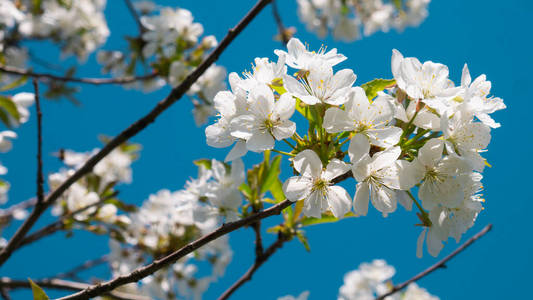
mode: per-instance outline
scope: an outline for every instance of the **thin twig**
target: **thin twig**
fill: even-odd
[[[7,288],[3,287],[1,288],[0,289],[0,296],[5,300],[11,300],[11,298],[9,294],[9,290]]]
[[[60,273],[50,278],[59,279],[72,278],[76,276],[77,274],[81,272],[102,264],[108,261],[109,259],[109,255],[104,255],[100,257],[99,258],[87,261],[82,264],[75,267],[66,272]]]
[[[454,251],[436,263],[403,283],[394,286],[391,291],[383,295],[379,296],[376,300],[382,300],[391,295],[407,287],[410,283],[415,282],[420,279],[428,275],[439,268],[443,268],[447,262],[460,253],[477,240],[482,237],[492,229],[492,224],[488,224],[479,232],[468,240]]]
[[[227,299],[238,289],[245,283],[251,280],[253,275],[259,267],[267,261],[277,250],[281,248],[286,239],[283,235],[279,235],[278,238],[266,251],[256,258],[253,264],[242,277],[241,277],[229,288],[217,299],[219,300],[223,300]]]
[[[209,56],[189,75],[185,79],[178,87],[174,88],[166,98],[160,102],[146,115],[132,124],[125,130],[106,144],[101,150],[86,161],[84,165],[62,183],[58,188],[51,192],[42,205],[37,205],[30,215],[13,236],[8,243],[0,252],[0,267],[10,257],[13,251],[32,227],[46,209],[51,205],[74,183],[92,170],[94,166],[114,149],[126,141],[140,132],[150,124],[163,112],[182,97],[196,81],[218,58],[221,54],[247,25],[248,25],[271,0],[259,0],[256,4],[247,14],[235,27],[230,29],[225,37]]]
[[[129,283],[136,282],[175,262],[179,259],[185,256],[206,244],[220,237],[238,229],[268,217],[280,214],[284,208],[288,207],[293,203],[289,200],[285,200],[277,204],[256,214],[253,214],[246,218],[233,222],[228,223],[223,225],[216,230],[192,242],[163,258],[156,260],[149,264],[138,268],[131,273],[117,277],[111,280],[92,286],[77,293],[59,299],[61,300],[88,299],[110,291],[118,287]]]
[[[3,222],[5,218],[6,219],[11,218],[14,213],[19,210],[23,210],[33,206],[37,203],[37,199],[38,198],[34,197],[13,205],[5,209],[0,209],[0,222]]]
[[[259,221],[254,223],[250,226],[253,228],[255,235],[255,249],[256,257],[261,256],[263,253],[263,249],[261,231],[261,222]]]
[[[62,216],[56,221],[40,229],[25,237],[16,249],[34,242],[42,238],[52,234],[62,229],[64,225],[64,221],[73,217],[76,215],[81,213],[91,208],[98,206],[102,204],[107,200],[115,195],[115,194],[111,196],[104,198],[99,201],[83,207]]]
[[[285,46],[286,46],[290,38],[290,36],[288,36],[286,27],[284,25],[280,15],[279,12],[276,2],[276,0],[272,0],[271,7],[272,5],[272,12],[276,23],[278,28],[279,33],[281,40]]]
[[[35,97],[37,120],[37,202],[41,204],[44,200],[44,189],[43,187],[44,183],[43,172],[42,167],[43,169],[42,154],[42,115],[40,103],[39,88],[39,84],[37,79],[33,77],[33,84],[35,93]]]
[[[89,84],[95,85],[110,84],[124,84],[133,82],[138,81],[151,79],[157,77],[158,73],[147,74],[149,75],[127,77],[121,78],[80,78],[60,76],[46,73],[37,73],[30,70],[26,70],[10,66],[0,65],[0,72],[17,75],[26,76],[39,79],[45,79],[61,81],[66,82],[73,82]]]
[[[90,285],[90,284],[79,282],[69,281],[61,279],[44,279],[34,281],[39,287],[46,288],[61,290],[76,291],[82,290]],[[6,277],[2,277],[0,280],[0,287],[10,289],[31,288],[29,281],[25,280],[16,280]],[[116,299],[143,300],[149,300],[150,298],[145,296],[123,292],[118,291],[114,291],[106,294]]]
[[[140,17],[130,0],[124,0],[125,3],[130,13],[134,19],[139,29],[139,31],[141,34],[145,32],[146,30],[140,19]]]

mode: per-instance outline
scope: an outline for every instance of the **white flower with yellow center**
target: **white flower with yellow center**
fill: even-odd
[[[299,153],[293,160],[294,167],[301,176],[295,176],[288,179],[283,186],[283,190],[287,199],[293,201],[304,200],[303,213],[307,216],[320,218],[323,212],[330,210],[336,218],[341,218],[351,209],[351,200],[349,195],[343,187],[333,185],[332,180],[341,175],[349,171],[349,166],[345,163],[337,159],[332,159],[324,170],[319,156],[312,150],[307,149]]]

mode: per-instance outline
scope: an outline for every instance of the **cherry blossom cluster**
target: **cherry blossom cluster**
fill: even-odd
[[[344,282],[339,291],[338,300],[369,300],[374,299],[390,291],[393,286],[391,279],[395,273],[395,268],[389,265],[384,260],[376,259],[369,263],[362,263],[358,269],[348,272],[344,277]],[[395,293],[385,298],[385,300],[439,300],[439,298],[430,294],[424,289],[420,287],[415,283],[411,283],[406,287],[405,291]],[[290,296],[290,295],[278,298],[278,300],[307,300],[310,293],[307,291],[301,293],[298,297]]]
[[[132,179],[131,164],[138,154],[139,146],[134,144],[126,144],[114,150],[94,167],[92,172],[70,186],[55,204],[52,210],[53,215],[69,217],[65,223],[65,231],[74,228],[84,228],[97,234],[110,233],[114,234],[119,230],[127,226],[132,222],[126,214],[119,214],[120,210],[125,212],[135,210],[134,206],[126,204],[116,197],[118,193],[115,189],[115,185],[131,183]],[[66,167],[61,169],[57,172],[49,174],[48,181],[50,190],[54,190],[59,186],[89,159],[89,158],[100,149],[95,149],[90,152],[76,152],[69,150],[60,150],[59,155]]]
[[[103,12],[107,0],[86,0],[68,1],[46,0],[39,1],[21,0],[0,0],[0,50],[6,51],[6,63],[10,65],[25,65],[17,63],[13,64],[25,56],[26,50],[17,46],[17,39],[51,39],[60,46],[64,55],[75,54],[82,62],[92,52],[106,41],[109,34],[109,30]]]
[[[114,239],[111,243],[111,259],[110,263],[115,275],[127,274],[145,263],[170,253],[175,249],[179,248],[214,230],[223,223],[220,215],[227,215],[226,219],[236,218],[236,209],[242,202],[238,187],[244,179],[244,168],[241,161],[236,159],[230,168],[217,160],[200,163],[198,177],[187,182],[184,189],[177,191],[162,190],[149,197],[137,212],[130,215],[131,223],[117,240],[123,241],[123,246]],[[177,297],[200,299],[202,294],[212,282],[223,275],[232,257],[232,251],[228,242],[229,237],[225,236],[212,242],[190,255],[180,260],[171,267],[159,271],[143,280],[140,285],[140,291],[150,297],[161,299],[173,299]],[[201,261],[208,261],[212,266],[211,275],[205,276],[205,272],[200,272],[201,278],[198,274]]]
[[[353,86],[357,76],[349,69],[334,71],[333,67],[347,58],[335,50],[309,51],[298,39],[290,39],[287,52],[277,49],[278,62],[271,62],[266,58],[257,58],[251,72],[245,72],[243,79],[234,72],[229,75],[231,90],[218,93],[214,100],[220,118],[206,129],[207,144],[220,148],[234,145],[225,160],[230,161],[245,155],[248,151],[259,152],[270,150],[289,156],[297,176],[290,177],[283,185],[283,193],[290,201],[303,201],[302,211],[305,217],[319,219],[329,212],[338,219],[348,214],[363,216],[367,214],[369,202],[385,216],[396,211],[398,202],[410,211],[415,203],[423,230],[418,241],[417,255],[421,256],[423,243],[426,238],[429,253],[436,257],[449,237],[459,240],[464,232],[472,226],[482,208],[481,188],[481,174],[487,162],[480,154],[486,150],[491,138],[491,128],[500,127],[489,115],[506,107],[501,99],[490,95],[491,83],[482,75],[472,80],[465,64],[460,85],[456,86],[449,78],[449,71],[445,65],[429,61],[421,63],[415,58],[405,58],[397,50],[393,50],[391,66],[394,79],[377,79],[359,86]],[[354,200],[344,188],[335,184],[335,179],[349,173],[357,182]],[[299,134],[292,118],[296,110],[309,121],[308,129]],[[276,141],[284,141],[290,152],[275,149]],[[418,201],[411,192],[412,188],[418,191]],[[288,72],[289,66],[295,72]]]
[[[361,38],[361,30],[365,36],[371,35],[377,31],[382,31],[387,32],[391,28],[401,31],[408,26],[418,26],[428,15],[427,7],[429,4],[430,0],[400,0],[396,1],[378,0],[333,0],[329,1],[321,0],[297,0],[298,6],[298,14],[302,22],[304,22],[309,30],[315,32],[321,37],[326,36],[330,31],[336,39],[347,41],[351,41]]]
[[[140,82],[144,90],[150,90],[160,88],[165,84],[165,80],[173,87],[179,85],[183,80],[204,58],[206,53],[218,44],[216,38],[212,35],[202,37],[204,27],[199,23],[195,22],[192,14],[189,10],[182,8],[159,7],[149,1],[134,2],[136,8],[142,16],[140,20],[143,30],[140,39],[130,39],[130,51],[129,55],[120,51],[100,51],[97,57],[99,62],[103,67],[104,72],[109,72],[118,78],[134,74],[136,63],[148,63],[161,76],[153,79]],[[224,66],[212,65],[193,85],[186,94],[191,97],[194,105],[193,115],[198,126],[206,122],[208,117],[214,115],[213,98],[216,93],[227,88],[225,84],[226,72]],[[129,86],[137,85],[140,83],[133,83]]]

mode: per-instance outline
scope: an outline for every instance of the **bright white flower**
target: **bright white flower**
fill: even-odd
[[[97,163],[93,169],[93,172],[97,175],[101,177],[103,182],[107,183],[114,182],[131,183],[132,179],[132,169],[131,171],[132,158],[129,154],[119,150],[120,149],[115,149],[110,153],[103,159],[98,163]]]
[[[205,129],[207,144],[210,146],[217,148],[224,148],[229,146],[236,142],[235,146],[228,155],[225,160],[230,161],[245,155],[247,151],[245,140],[238,139],[231,135],[231,129],[230,124],[233,119],[248,112],[249,106],[246,92],[241,86],[242,79],[235,73],[231,73],[229,76],[229,81],[231,86],[232,92],[228,91],[222,91],[217,94],[214,99],[214,104],[215,108],[219,113],[220,117],[216,123],[209,126]]]
[[[371,144],[387,148],[395,145],[398,143],[402,133],[402,129],[389,125],[393,118],[394,109],[390,102],[383,97],[379,97],[370,103],[363,89],[359,87],[353,87],[347,96],[348,100],[345,104],[345,110],[336,107],[332,107],[327,110],[324,117],[323,127],[330,133],[336,133],[346,131],[353,131],[364,135],[368,137]]]
[[[302,79],[298,80],[291,76],[284,76],[284,83],[287,90],[307,104],[310,105],[325,103],[333,105],[340,105],[345,103],[348,99],[347,95],[356,80],[356,76],[351,69],[343,69],[334,74],[332,68],[324,62],[317,62],[309,66],[312,68]]]
[[[349,171],[349,166],[343,162],[337,159],[332,159],[324,170],[321,160],[314,151],[308,149],[299,153],[293,160],[294,167],[301,176],[295,176],[288,179],[283,186],[283,190],[287,199],[293,201],[304,200],[303,213],[307,216],[320,218],[323,212],[330,210],[336,218],[341,218],[351,209],[351,200],[349,195],[344,188],[332,184],[332,180],[341,175]]]
[[[10,188],[10,184],[8,182],[1,180],[0,181],[0,205],[1,205],[7,202],[8,198],[8,192]],[[0,175],[3,175],[7,173],[7,168],[0,164]]]
[[[400,52],[394,49],[391,62],[392,72],[399,88],[405,91],[409,97],[415,100],[423,99],[423,102],[435,109],[440,110],[444,106],[443,99],[450,99],[456,96],[459,91],[448,78],[449,72],[447,66],[429,61],[425,61],[422,65],[419,60],[413,57],[404,58]]]
[[[100,199],[98,195],[94,192],[86,190],[87,188],[78,183],[74,183],[68,190],[66,198],[66,203],[69,213],[86,207],[97,203]],[[97,208],[95,206],[74,215],[74,218],[79,221],[86,220],[89,216],[91,214],[95,212]]]
[[[490,142],[491,138],[490,129],[488,125],[481,123],[472,121],[468,114],[463,111],[459,111],[450,119],[444,114],[441,120],[441,126],[446,144],[446,150],[450,153],[456,153],[467,160],[473,169],[477,171],[482,172],[485,166],[485,159],[478,153],[483,152]]]
[[[17,134],[14,132],[9,130],[5,130],[5,131],[0,132],[0,152],[5,152],[3,153],[10,151],[12,147],[12,143],[10,139],[12,139],[17,138]]]
[[[426,289],[420,287],[415,283],[414,282],[409,284],[403,296],[402,300],[439,300],[439,298],[428,293]]]
[[[238,219],[238,214],[237,210],[242,202],[242,198],[238,189],[245,179],[243,160],[237,159],[232,162],[231,169],[228,173],[224,164],[216,160],[212,160],[212,174],[215,181],[209,183],[209,191],[207,195],[211,204],[219,209],[219,213],[225,217],[230,222]]]
[[[411,178],[410,174],[403,175],[403,173],[410,173],[411,166],[407,161],[399,160],[401,152],[400,147],[393,147],[381,152],[379,152],[370,157],[369,153],[370,147],[368,139],[363,134],[356,134],[351,140],[348,152],[352,163],[352,173],[357,182],[356,193],[353,201],[354,211],[356,215],[367,215],[369,199],[370,198],[374,207],[386,216],[390,213],[395,211],[397,206],[397,190],[407,190],[417,183]]]
[[[13,2],[14,1],[9,1],[4,0],[0,1],[0,24],[5,26],[8,27],[12,27],[14,26],[16,22],[20,22],[24,18],[24,14],[20,11],[17,8]]]
[[[323,65],[330,68],[347,59],[345,56],[337,53],[337,49],[335,48],[327,52],[325,48],[320,48],[317,52],[308,50],[301,42],[298,38],[291,38],[287,45],[288,52],[281,50],[276,50],[274,51],[277,56],[286,56],[286,64],[291,67],[296,69],[308,71],[312,69],[315,64]]]
[[[190,88],[187,93],[189,95],[198,94],[200,98],[204,99],[211,103],[213,99],[218,92],[227,89],[224,81],[226,77],[226,70],[223,66],[213,65],[206,70]]]
[[[501,125],[495,121],[488,115],[498,110],[505,109],[506,107],[501,98],[495,97],[489,97],[491,86],[491,82],[486,80],[486,76],[483,74],[478,77],[472,82],[472,80],[467,65],[465,64],[462,75],[461,86],[464,90],[462,97],[458,97],[459,102],[462,103],[461,110],[465,111],[473,115],[485,124],[493,128],[497,128]]]
[[[260,85],[251,91],[249,95],[250,108],[247,114],[234,118],[231,122],[231,135],[241,139],[246,140],[246,146],[249,151],[260,152],[274,148],[275,140],[282,140],[290,137],[296,132],[296,124],[289,120],[295,110],[295,100],[290,94],[286,93],[282,95],[278,101],[274,101],[274,96],[271,89],[264,85]]]
[[[462,158],[452,154],[443,156],[444,141],[437,139],[430,139],[423,147],[419,149],[418,156],[414,161],[413,176],[421,178],[422,182],[420,186],[418,195],[425,209],[430,210],[440,204],[446,207],[453,208],[464,198],[462,182],[458,176],[471,170],[468,165]]]
[[[285,64],[286,55],[280,55],[277,62],[278,63],[270,62],[268,58],[254,58],[255,65],[252,65],[252,72],[245,72],[244,75],[245,79],[241,83],[241,87],[250,92],[251,90],[259,85],[271,85],[277,79],[283,78],[287,72],[287,68]]]

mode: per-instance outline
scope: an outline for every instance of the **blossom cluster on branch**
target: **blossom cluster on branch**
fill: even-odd
[[[473,81],[465,64],[460,85],[456,86],[449,78],[448,68],[444,65],[428,61],[422,64],[415,58],[405,58],[397,50],[393,50],[391,66],[394,79],[377,79],[359,86],[353,86],[357,76],[349,69],[334,71],[333,67],[347,58],[335,49],[329,50],[309,51],[298,39],[292,38],[288,44],[288,52],[277,50],[278,62],[271,62],[266,58],[256,58],[254,69],[242,78],[235,73],[228,75],[232,90],[218,93],[213,101],[220,116],[216,123],[206,128],[207,143],[214,147],[227,147],[235,144],[225,159],[229,161],[245,155],[248,151],[259,152],[271,150],[288,156],[297,175],[287,179],[283,186],[283,193],[288,200],[301,202],[304,216],[320,219],[324,213],[330,212],[338,219],[352,212],[356,216],[367,215],[370,200],[375,208],[385,216],[395,211],[399,202],[409,211],[416,204],[421,225],[424,229],[420,235],[417,254],[421,256],[423,243],[426,238],[429,254],[436,256],[449,236],[459,241],[463,233],[472,226],[482,207],[481,188],[481,173],[487,163],[480,153],[485,151],[491,139],[490,130],[500,126],[489,115],[506,107],[501,99],[489,95],[491,85],[482,74]],[[333,179],[350,172],[357,182],[354,200],[344,188],[333,183]],[[292,118],[295,111],[308,120],[308,127],[299,134]],[[276,141],[284,141],[289,147],[289,153],[276,148]],[[418,190],[418,201],[411,193],[412,189]],[[288,67],[295,69],[294,76],[287,72]]]
[[[302,22],[304,22],[309,30],[315,32],[321,37],[326,36],[330,31],[336,39],[347,41],[353,41],[361,38],[361,30],[366,37],[378,31],[388,32],[391,27],[401,32],[406,26],[417,26],[427,17],[428,13],[427,8],[431,0],[298,0],[298,13]]]

